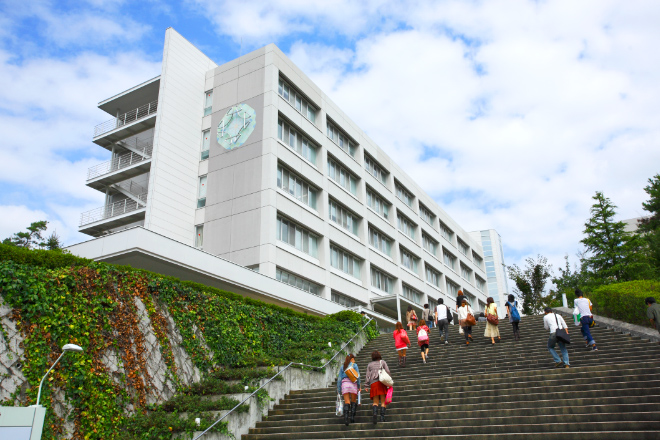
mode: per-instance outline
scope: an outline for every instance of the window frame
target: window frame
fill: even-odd
[[[380,291],[390,294],[392,294],[394,285],[396,278],[391,276],[386,272],[374,265],[370,265],[370,286]],[[376,275],[380,284],[382,284],[382,277],[386,282],[387,286],[389,290],[385,290],[374,284],[374,275]]]
[[[277,139],[291,150],[315,167],[317,167],[317,162],[321,148],[308,136],[300,129],[285,118],[280,114],[278,117]],[[294,145],[291,145],[292,133],[293,131]],[[288,139],[285,139],[285,131],[286,133]],[[306,155],[306,151],[308,151],[309,155]],[[298,141],[298,137],[300,137],[300,142]],[[300,146],[300,151],[298,150],[298,146]]]
[[[357,198],[357,189],[359,184],[360,178],[354,174],[337,159],[335,157],[328,153],[327,160],[327,174],[328,178],[352,195]],[[355,182],[354,189],[355,192],[352,192],[351,179]],[[348,184],[348,188],[342,184],[342,179]],[[345,177],[341,175],[345,173]],[[333,178],[333,175],[338,178]],[[333,166],[335,169],[331,170]]]
[[[405,205],[414,210],[414,204],[415,196],[397,179],[395,179],[395,196],[405,204]],[[408,202],[402,197],[404,195],[411,200]],[[399,195],[401,193],[402,196]]]
[[[341,228],[349,232],[357,237],[359,233],[359,225],[361,221],[361,217],[359,217],[354,212],[332,197],[328,196],[328,219]],[[351,220],[346,222],[346,225],[343,224],[344,217],[340,218],[341,214],[345,215],[347,220],[350,215]],[[349,229],[347,226],[349,222],[353,228]],[[333,218],[333,209],[335,212],[335,218]]]
[[[304,253],[315,259],[318,259],[318,254],[319,240],[323,237],[308,229],[296,222],[291,220],[287,217],[278,213],[276,223],[276,240],[288,245],[299,251]],[[307,245],[305,245],[305,235],[307,235]],[[313,238],[316,244],[312,245],[312,240]],[[286,239],[283,239],[286,231]],[[300,241],[300,247],[298,247],[298,241]],[[286,222],[286,230],[284,223]]]
[[[306,119],[314,125],[317,126],[316,119],[320,108],[311,102],[312,101],[287,79],[280,74],[278,84],[278,95],[284,99],[287,103]],[[312,108],[312,116],[310,119],[309,114],[310,108]],[[300,102],[300,108],[298,108],[298,99]],[[303,112],[303,107],[307,111]],[[284,96],[285,92],[288,96]]]
[[[389,176],[389,172],[383,167],[374,159],[368,153],[364,152],[363,159],[364,163],[364,167],[369,174],[382,184],[385,185],[387,184],[387,177]],[[378,170],[379,178],[372,170]]]
[[[374,227],[370,223],[368,226],[368,242],[371,247],[387,256],[391,258],[391,251],[394,243],[393,239],[379,229]],[[387,251],[381,249],[375,245],[372,239],[375,234],[379,237],[378,244],[383,243],[387,243]]]
[[[199,176],[198,181],[197,206],[197,209],[203,208],[206,206],[207,180],[207,175]]]
[[[431,210],[426,207],[423,203],[419,202],[419,214],[421,219],[430,226],[434,229],[435,229],[434,224],[436,216]],[[425,214],[428,214],[429,220],[425,219]]]
[[[280,267],[276,267],[276,275],[275,279],[283,283],[288,285],[299,289],[316,296],[320,296],[323,289],[323,286]],[[289,279],[292,277],[296,279],[296,283],[294,284],[289,282]],[[309,290],[305,288],[305,282],[308,282]],[[313,288],[318,289],[316,293],[311,290]],[[286,282],[284,279],[284,274],[286,274]],[[301,286],[297,285],[301,283]]]
[[[301,203],[316,211],[317,211],[317,203],[319,198],[320,190],[315,185],[311,184],[305,179],[297,173],[281,163],[282,162],[278,162],[276,177],[276,184],[278,188]],[[296,196],[298,186],[296,182],[300,181],[300,197]],[[290,192],[292,178],[293,176],[294,188],[294,193]],[[285,180],[288,180],[288,188],[284,188]],[[307,191],[307,202],[305,202],[305,188]],[[285,179],[285,173],[288,173],[288,178]],[[308,203],[313,199],[313,204]]]
[[[359,280],[361,279],[361,267],[364,260],[332,242],[330,244],[330,266],[339,271],[347,275]],[[345,263],[348,265],[349,271],[344,270]],[[339,261],[341,261],[341,267],[340,267]],[[337,255],[335,258],[335,252]],[[333,262],[336,262],[336,266]]]
[[[209,115],[212,114],[213,100],[213,89],[204,92],[205,98],[204,102],[203,115],[204,117]],[[208,104],[207,106],[209,100],[211,101],[209,106]]]
[[[415,239],[415,234],[417,226],[413,221],[403,214],[397,209],[397,229],[410,239],[414,241]],[[402,227],[403,224],[407,229],[411,231],[411,234],[408,234]]]
[[[382,218],[389,222],[390,221],[389,216],[391,211],[392,205],[383,198],[378,192],[374,190],[367,184],[366,191],[366,199],[365,203],[368,207]],[[377,200],[380,207],[380,209],[371,205],[375,204],[371,200]]]
[[[350,136],[334,121],[328,116],[326,119],[326,137],[332,141],[337,146],[351,157],[357,161],[356,157],[359,149],[359,144]],[[332,135],[329,133],[332,132]]]

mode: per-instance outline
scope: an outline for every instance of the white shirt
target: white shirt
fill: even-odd
[[[547,313],[544,318],[544,328],[549,330],[551,334],[556,332],[558,328],[566,329],[568,328],[562,316],[554,313]],[[559,328],[557,325],[559,322]]]
[[[448,319],[447,314],[448,313],[447,306],[446,306],[443,304],[437,306],[437,320],[439,321],[443,319]]]
[[[590,309],[591,301],[587,298],[582,298],[577,298],[574,302],[574,306],[578,308],[579,312],[582,317],[587,316],[592,316],[592,313]]]
[[[467,306],[462,306],[458,308],[458,316],[459,320],[463,320],[467,318],[468,313],[475,315],[469,305],[465,305]]]

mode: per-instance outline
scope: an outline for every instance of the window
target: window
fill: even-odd
[[[409,220],[408,218],[397,212],[397,221],[398,229],[402,232],[409,237],[414,240],[415,232],[416,225]]]
[[[417,268],[418,258],[408,251],[402,247],[400,248],[401,260],[401,265],[411,271],[417,273]]]
[[[428,265],[425,265],[425,268],[426,280],[430,283],[439,288],[440,288],[440,278],[441,276],[439,272],[438,272]]]
[[[455,271],[456,259],[457,258],[447,251],[443,249],[443,251],[444,263],[453,270]]]
[[[349,253],[333,245],[330,245],[331,266],[343,272],[356,278],[360,278],[360,266],[361,260]]]
[[[203,225],[199,225],[195,227],[195,247],[201,249],[203,246],[203,230],[204,226]]]
[[[373,191],[367,187],[367,205],[379,215],[384,218],[388,220],[389,210],[389,204],[382,198]]]
[[[459,239],[458,240],[457,239],[458,243],[459,250],[463,255],[468,256],[469,248],[469,247],[466,243]]]
[[[328,173],[329,177],[341,186],[355,196],[357,193],[357,180],[355,176],[354,176],[337,162],[329,157],[328,158]]]
[[[213,91],[211,90],[212,91],[208,91],[205,93],[204,108],[204,116],[210,115],[212,112],[212,99]]]
[[[372,266],[371,269],[371,283],[373,287],[387,293],[392,293],[393,282],[392,278],[381,271]]]
[[[383,184],[386,184],[387,177],[387,173],[369,156],[366,153],[364,156],[364,162],[366,170]]]
[[[331,139],[338,146],[352,157],[355,157],[356,152],[357,148],[357,144],[351,140],[329,120],[327,122],[327,137]]]
[[[441,234],[447,241],[452,242],[454,234],[452,230],[447,227],[443,222],[440,222],[441,232]]]
[[[391,257],[391,245],[392,241],[386,236],[379,231],[369,226],[369,244],[381,252]]]
[[[409,299],[415,303],[421,305],[422,303],[422,297],[423,297],[422,293],[404,284],[402,287],[403,287],[402,292],[402,296],[408,299]]]
[[[341,294],[333,290],[331,293],[331,301],[335,302],[345,307],[350,308],[359,306],[361,303],[348,296]]]
[[[472,254],[475,265],[481,268],[483,268],[483,260],[479,255],[474,252]]]
[[[277,186],[284,191],[311,208],[316,209],[317,191],[309,185],[299,176],[286,168],[279,165],[277,171]]]
[[[433,227],[435,216],[432,212],[423,205],[420,202],[419,207],[420,217],[428,224]]]
[[[202,139],[201,156],[200,160],[203,160],[208,159],[209,155],[210,143],[210,130],[206,130],[202,132]]]
[[[411,208],[413,207],[413,204],[414,196],[408,191],[398,182],[395,183],[396,194],[397,198],[398,198]]]
[[[428,235],[427,234],[423,232],[422,234],[423,242],[423,248],[425,249],[433,255],[437,255],[437,249],[438,243]]]
[[[322,287],[321,286],[306,279],[302,278],[287,271],[277,268],[276,271],[276,278],[277,280],[298,288],[315,295],[319,295],[321,291]]]
[[[317,110],[314,106],[295,89],[284,80],[281,77],[279,80],[278,93],[302,115],[313,123],[315,123],[315,119]]]
[[[477,289],[483,292],[485,289],[486,284],[485,280],[484,280],[478,276],[475,276],[476,281]]]
[[[448,295],[451,296],[456,297],[458,294],[459,286],[455,283],[447,279],[446,282]]]
[[[317,259],[318,251],[318,240],[317,236],[289,220],[288,220],[279,216],[277,218],[277,239],[292,246],[301,251]]]
[[[462,278],[467,279],[465,280],[471,281],[472,277],[472,271],[465,265],[461,263],[460,266],[461,270],[461,274]]]
[[[199,177],[198,197],[197,204],[197,208],[201,208],[205,207],[206,203],[206,191],[207,175]]]
[[[278,139],[295,151],[312,164],[316,164],[317,147],[303,135],[281,119],[278,119]]]
[[[356,235],[358,234],[358,220],[356,216],[345,208],[344,206],[337,203],[331,199],[329,201],[329,219],[343,228]]]
[[[438,305],[437,301],[434,300],[430,298],[428,298],[427,301],[429,305],[429,310],[430,308],[431,312],[430,316],[433,317],[435,312],[437,311],[437,307]]]

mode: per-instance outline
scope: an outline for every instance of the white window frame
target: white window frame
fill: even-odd
[[[292,86],[290,82],[284,79],[280,76],[278,84],[278,94],[299,113],[313,124],[316,125],[316,116],[318,112],[318,108],[299,92],[296,87]]]
[[[206,206],[207,183],[207,175],[199,176],[198,186],[197,209],[202,208]]]
[[[204,106],[203,116],[207,116],[211,114],[212,110],[213,90],[210,90],[205,92]]]
[[[393,244],[393,240],[388,236],[383,233],[379,230],[369,225],[368,230],[369,237],[368,240],[370,246],[391,258],[391,251]],[[374,239],[375,236],[377,239],[377,243]],[[385,246],[388,249],[384,249]]]
[[[305,135],[296,127],[281,117],[278,117],[278,140],[316,167],[316,163],[318,158],[319,147]]]
[[[278,163],[277,174],[277,187],[287,194],[309,207],[317,211],[317,204],[319,191],[314,186],[310,184],[298,174],[285,167]]]

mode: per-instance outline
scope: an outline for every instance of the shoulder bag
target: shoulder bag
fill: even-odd
[[[380,367],[378,376],[378,380],[384,385],[387,387],[392,387],[393,385],[393,381],[390,375],[386,372],[382,366],[382,359],[380,362]]]
[[[358,381],[359,375],[358,373],[352,366],[348,365],[350,366],[346,369],[344,371],[347,377],[354,383]]]
[[[464,320],[466,326],[475,326],[476,324],[476,320],[473,314],[472,313],[468,313],[466,319]]]
[[[445,306],[447,310],[447,319],[448,323],[451,323],[453,320],[453,316],[451,312],[447,306]]]
[[[559,326],[558,319],[556,314],[555,312],[555,317],[557,325],[556,336],[557,340],[562,342],[565,344],[569,344],[571,343],[570,339],[570,335],[567,333],[566,329],[560,329]]]
[[[492,307],[493,306],[489,306],[487,312],[487,322],[493,325],[497,326],[499,323],[499,319],[497,315],[495,314],[488,313],[488,312]]]

